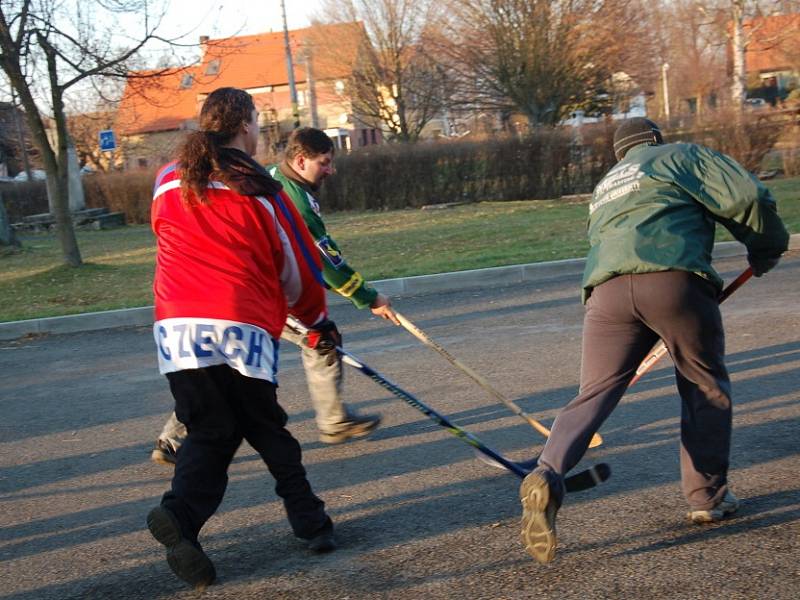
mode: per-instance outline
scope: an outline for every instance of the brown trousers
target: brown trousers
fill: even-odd
[[[577,464],[583,456],[593,435],[618,404],[638,366],[659,338],[665,341],[675,365],[675,373],[681,400],[681,431],[680,460],[683,492],[691,508],[695,510],[711,509],[723,498],[727,487],[732,419],[730,381],[724,362],[724,332],[715,287],[695,274],[677,271],[617,276],[595,288],[587,303],[584,323],[580,392],[559,414],[539,461],[541,465],[562,476]]]

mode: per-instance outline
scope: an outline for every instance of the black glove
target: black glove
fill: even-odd
[[[336,347],[342,345],[342,336],[335,324],[332,320],[326,319],[309,329],[309,330],[303,341],[310,348],[315,350],[322,356],[326,357],[326,362],[330,367],[337,359]]]
[[[777,265],[780,259],[780,256],[772,258],[756,258],[750,255],[747,256],[748,262],[752,269],[754,277],[760,277],[769,271]]]

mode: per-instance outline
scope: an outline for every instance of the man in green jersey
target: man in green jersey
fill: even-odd
[[[617,405],[642,360],[661,337],[673,358],[681,406],[680,458],[682,490],[690,509],[687,517],[694,523],[716,522],[737,510],[739,503],[727,484],[731,431],[731,385],[724,361],[724,333],[718,300],[723,282],[711,265],[715,223],[723,224],[747,249],[749,262],[757,278],[775,267],[790,240],[769,190],[732,158],[696,144],[664,144],[658,125],[641,117],[623,123],[614,134],[614,150],[619,162],[595,188],[589,208],[588,232],[591,246],[584,271],[583,300],[586,306],[579,394],[559,413],[536,468],[521,484],[520,497],[523,505],[522,536],[527,552],[544,564],[554,559],[556,544],[555,518],[564,496],[563,476],[581,460],[593,435]]]
[[[289,137],[282,162],[268,169],[269,173],[283,185],[284,190],[292,200],[306,223],[322,259],[322,275],[326,285],[332,290],[351,301],[358,309],[369,308],[373,314],[399,325],[389,298],[375,290],[361,275],[348,264],[335,241],[328,233],[320,214],[320,208],[316,196],[322,181],[333,173],[334,146],[332,140],[322,130],[306,127],[292,131]],[[301,345],[304,365],[310,394],[315,408],[317,425],[320,432],[320,440],[326,443],[336,443],[367,434],[379,424],[379,416],[357,416],[341,401],[342,367],[339,355],[334,352],[328,353],[323,349],[311,349]],[[301,336],[285,328],[282,338],[301,343]]]

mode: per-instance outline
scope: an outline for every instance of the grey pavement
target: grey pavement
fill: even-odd
[[[539,566],[525,554],[519,541],[518,478],[475,460],[470,447],[354,370],[347,373],[346,398],[358,411],[382,413],[385,423],[370,439],[333,447],[319,444],[297,351],[282,347],[279,398],[290,414],[290,428],[302,444],[309,478],[335,520],[341,549],[327,556],[309,555],[291,535],[268,473],[251,448],[244,444],[231,467],[227,496],[200,538],[216,566],[220,580],[202,595],[186,590],[165,565],[163,550],[144,529],[144,517],[169,485],[170,470],[148,462],[151,445],[171,407],[166,381],[158,375],[150,325],[25,338],[0,343],[0,598],[13,600],[94,598],[463,599],[667,598],[672,599],[797,599],[800,595],[800,494],[797,434],[800,423],[800,318],[797,305],[800,258],[792,254],[765,277],[750,280],[723,305],[735,405],[731,484],[744,503],[739,515],[723,524],[700,528],[687,523],[678,477],[679,405],[668,359],[633,387],[601,429],[606,443],[586,456],[583,465],[605,460],[613,469],[612,479],[597,488],[569,496],[559,515],[559,552],[553,565]],[[582,314],[578,269],[560,277],[399,296],[398,309],[461,361],[475,369],[522,408],[547,424],[576,392],[580,363]],[[405,331],[344,304],[332,309],[348,350],[515,461],[529,458],[541,451],[542,437]],[[717,268],[728,282],[747,266],[741,253],[719,258]]]
[[[374,281],[374,285],[382,292],[393,297],[412,294],[431,293],[527,282],[543,281],[572,276],[582,273],[585,262],[582,258],[488,268]],[[125,309],[0,323],[0,340],[14,339],[27,335],[89,331],[119,327],[142,326],[153,323],[153,306]],[[723,242],[715,245],[714,252],[715,259],[744,254],[744,246],[735,242]],[[329,305],[349,304],[347,300],[336,294],[329,293]],[[800,248],[800,233],[791,237],[790,249]]]

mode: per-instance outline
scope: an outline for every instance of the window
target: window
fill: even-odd
[[[191,88],[194,80],[194,76],[190,73],[186,73],[182,76],[180,88],[187,89]]]
[[[273,91],[273,85],[268,85],[266,86],[257,87],[251,88],[245,88],[245,92],[246,91],[252,95],[264,93],[269,93]]]
[[[220,68],[220,59],[214,59],[207,64],[205,72],[206,75],[218,75]]]
[[[147,168],[148,164],[148,160],[145,158],[139,157],[137,160],[137,166],[140,168]]]

